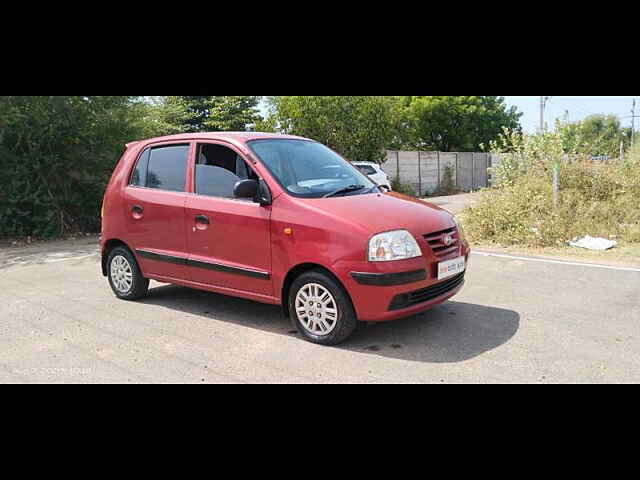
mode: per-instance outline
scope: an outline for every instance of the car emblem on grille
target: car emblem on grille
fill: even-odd
[[[449,234],[443,238],[444,245],[445,244],[447,247],[450,246],[454,241],[453,237]]]

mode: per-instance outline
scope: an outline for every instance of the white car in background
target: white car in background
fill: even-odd
[[[379,164],[372,162],[355,161],[351,163],[370,178],[379,185],[391,191],[391,181],[386,173],[384,172]]]

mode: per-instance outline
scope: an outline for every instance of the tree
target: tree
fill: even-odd
[[[266,125],[276,128],[283,133],[298,135],[314,139],[330,147],[350,160],[382,161],[394,135],[393,102],[392,97],[370,96],[280,96],[267,98],[271,112]]]
[[[148,138],[167,135],[180,134],[191,130],[196,114],[188,109],[187,101],[183,97],[175,96],[169,96],[159,97],[147,97],[146,102],[147,106],[143,122],[144,133],[143,138]]]
[[[505,127],[510,130],[520,130],[519,119],[522,115],[515,107],[506,108],[503,97],[489,96],[413,96],[400,99],[401,118],[405,121],[399,135],[405,148],[430,149],[441,151],[477,151],[499,137]]]
[[[127,143],[140,137],[147,107],[138,97],[120,96],[1,96],[0,101],[0,205],[0,235],[17,236],[56,236],[71,230],[95,231],[99,228],[102,193],[117,159]]]
[[[247,126],[255,123],[261,119],[256,108],[261,98],[256,96],[168,96],[153,99],[149,117],[149,124],[155,126],[160,134],[167,134],[210,131],[245,131]]]
[[[591,115],[581,121],[573,122],[556,121],[556,130],[561,136],[565,153],[579,153],[589,155],[607,155],[614,158],[619,157],[620,142],[623,141],[625,150],[630,147],[631,128],[623,128],[615,115]]]
[[[205,122],[205,128],[215,131],[245,131],[248,125],[253,124],[261,118],[258,113],[257,106],[260,100],[260,96],[223,96],[219,97],[212,97],[215,99],[209,112],[209,116]]]

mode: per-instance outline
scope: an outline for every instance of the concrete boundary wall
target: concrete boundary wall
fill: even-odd
[[[471,191],[490,186],[491,178],[488,169],[499,164],[499,157],[487,153],[467,152],[453,152],[387,151],[387,157],[382,167],[392,180],[399,178],[401,182],[412,187],[417,195],[427,195],[442,192],[446,189],[448,184],[459,191]]]

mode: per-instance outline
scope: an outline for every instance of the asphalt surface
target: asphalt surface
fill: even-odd
[[[277,307],[153,282],[149,297],[139,302],[118,301],[101,275],[95,239],[81,239],[71,245],[63,242],[52,246],[0,249],[0,382],[89,383],[93,382],[284,383],[373,382],[396,383],[601,383],[640,382],[640,272],[478,255],[471,256],[466,285],[454,299],[424,314],[389,323],[363,326],[347,342],[336,347],[322,347],[303,341]]]
[[[466,207],[474,204],[478,197],[477,193],[463,193],[461,194],[443,196],[427,197],[423,199],[424,201],[435,204],[449,211],[454,214],[460,214]]]

